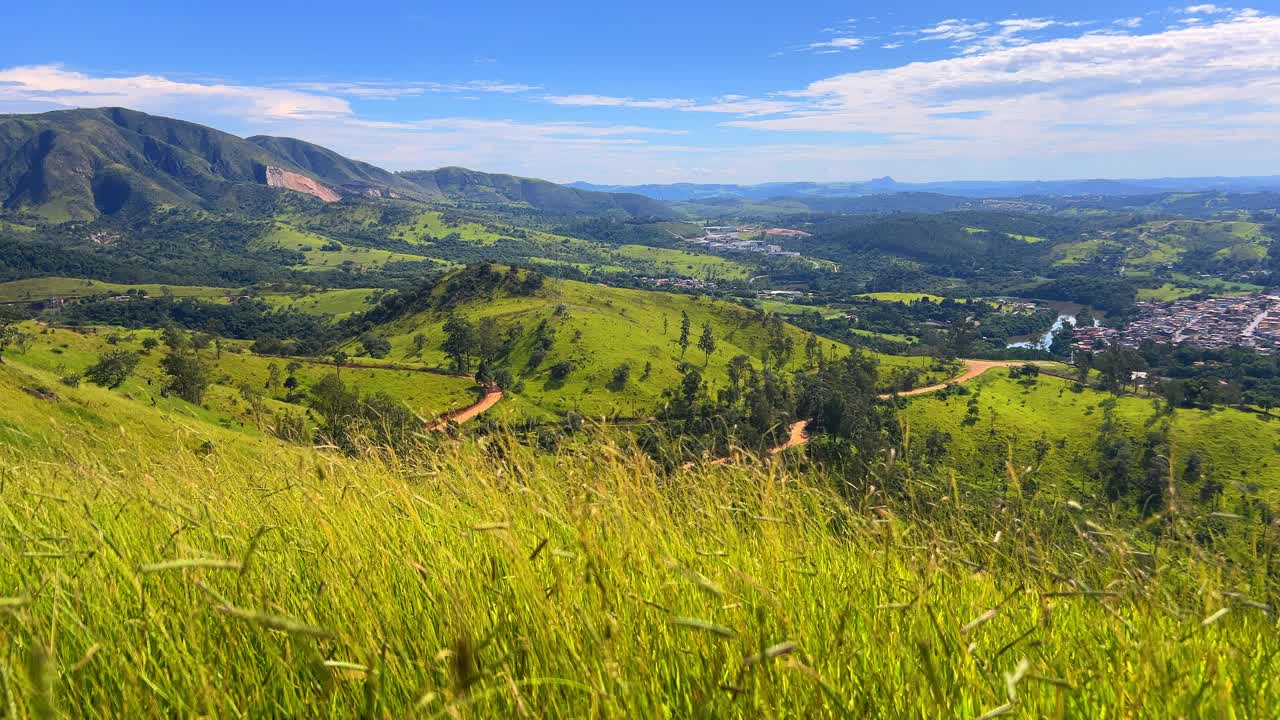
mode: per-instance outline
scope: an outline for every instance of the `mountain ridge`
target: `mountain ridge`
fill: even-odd
[[[1145,195],[1173,192],[1262,192],[1280,190],[1280,175],[1270,176],[1163,178],[1139,179],[1105,179],[978,181],[943,181],[919,183],[905,183],[886,177],[863,181],[837,182],[772,182],[747,185],[682,183],[626,185],[597,184],[581,181],[566,183],[567,187],[598,191],[636,193],[668,202],[694,201],[728,197],[763,200],[785,197],[855,197],[906,192],[928,192],[976,199],[1034,196],[1112,196]]]
[[[676,218],[680,214],[663,203],[641,195],[598,192],[563,186],[544,180],[481,172],[457,167],[395,173],[300,139],[260,135],[245,138],[195,123],[117,107],[52,111],[44,113],[0,115],[0,208],[30,211],[51,221],[90,220],[99,216],[173,206],[225,211],[267,207],[282,191],[299,192],[330,203],[345,199],[382,199],[424,202],[526,204],[541,211],[565,215],[618,213],[627,218]]]

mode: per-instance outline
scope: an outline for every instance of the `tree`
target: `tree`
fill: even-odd
[[[624,363],[617,366],[613,371],[611,379],[608,385],[608,389],[617,392],[623,390],[629,382],[631,371],[630,364]]]
[[[3,362],[3,352],[18,339],[19,332],[17,327],[18,317],[6,309],[0,307],[0,362]]]
[[[819,344],[816,335],[811,333],[806,337],[805,349],[806,367],[812,367],[816,357],[820,352]]]
[[[371,357],[377,359],[385,357],[391,350],[391,345],[390,341],[383,337],[378,336],[371,333],[366,333],[360,337],[361,344],[365,352]]]
[[[204,394],[211,382],[209,365],[195,352],[184,348],[173,348],[160,362],[161,367],[169,379],[164,389],[193,404],[201,404]]]
[[[347,362],[348,358],[347,354],[342,351],[335,351],[331,356],[331,358],[335,367],[335,375],[340,376],[340,372],[343,365]]]
[[[239,392],[241,396],[249,406],[254,418],[255,426],[261,427],[261,419],[265,406],[263,395],[257,388],[247,383],[242,383],[239,388]]]
[[[573,363],[566,360],[555,364],[549,370],[549,377],[554,381],[561,382],[567,379],[574,369]]]
[[[698,348],[704,352],[704,369],[709,365],[709,357],[716,350],[717,342],[711,327],[708,323],[703,323],[702,330],[698,343]]]
[[[455,372],[464,373],[470,368],[470,358],[474,348],[475,341],[473,325],[465,318],[456,314],[451,314],[446,321],[443,328],[446,336],[440,348],[451,358]]]
[[[84,377],[94,384],[111,389],[117,388],[134,373],[140,361],[139,355],[135,352],[124,350],[113,350],[101,355],[97,362],[85,371]]]
[[[345,445],[349,439],[349,428],[359,412],[359,395],[355,390],[346,388],[338,374],[327,375],[311,387],[310,406],[324,419],[317,431],[330,442],[337,445]]]
[[[148,337],[143,339],[141,344],[143,349],[148,352],[153,350],[159,346],[159,341],[154,337]]]
[[[281,381],[280,373],[280,369],[277,363],[271,362],[268,366],[268,378],[266,382],[265,387],[269,390],[279,386]]]
[[[662,333],[665,338],[668,331],[669,321],[668,317],[664,314],[662,318]]]
[[[681,328],[678,343],[681,349],[681,357],[683,358],[690,344],[690,340],[691,322],[687,312],[682,311]]]
[[[415,355],[421,356],[425,348],[427,339],[423,333],[419,332],[414,335],[412,339]]]

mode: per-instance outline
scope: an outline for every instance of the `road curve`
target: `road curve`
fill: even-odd
[[[810,422],[810,418],[793,422],[789,427],[788,439],[781,445],[770,449],[770,454],[775,455],[785,450],[803,445],[808,442],[809,438],[807,431],[807,427]]]
[[[907,397],[931,393],[945,389],[948,385],[967,382],[994,368],[1003,367],[1011,367],[1029,364],[1038,365],[1038,361],[999,361],[977,360],[961,360],[966,366],[965,372],[942,383],[900,392],[883,394],[879,395],[879,399],[890,399],[896,397]]]
[[[503,392],[495,386],[485,387],[485,394],[475,403],[463,408],[445,413],[430,425],[429,429],[433,431],[441,431],[447,428],[450,423],[461,424],[473,419],[496,405],[503,397]]]

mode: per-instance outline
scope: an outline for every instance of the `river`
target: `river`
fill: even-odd
[[[1011,337],[1005,347],[1032,349],[1048,351],[1051,347],[1054,333],[1068,325],[1075,327],[1076,323],[1076,316],[1084,309],[1083,305],[1067,302],[1049,302],[1044,303],[1059,313],[1051,327],[1042,333]],[[1091,311],[1095,314],[1094,326],[1100,324],[1098,318],[1102,313],[1098,311]]]

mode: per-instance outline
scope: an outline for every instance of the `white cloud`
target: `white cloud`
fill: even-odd
[[[1207,174],[1265,174],[1280,164],[1280,145],[1273,140],[1280,123],[1280,16],[1236,10],[1185,15],[1202,23],[1138,35],[1132,18],[1048,40],[1036,34],[1065,35],[1069,24],[1049,18],[1014,18],[986,23],[955,19],[880,41],[884,46],[928,37],[956,46],[960,56],[836,75],[784,92],[694,98],[593,94],[543,94],[516,84],[362,82],[263,87],[155,76],[98,77],[49,66],[0,69],[0,111],[30,109],[31,102],[56,107],[118,105],[205,122],[237,132],[293,135],[394,170],[455,165],[565,180],[643,182],[698,177],[749,182],[777,179],[852,179],[888,174],[915,179]],[[348,104],[356,99],[435,93],[494,94],[553,105],[563,121],[450,117],[391,121],[358,116]],[[609,107],[624,118],[638,110],[720,114],[725,121],[712,140],[695,130],[685,134],[679,123],[596,122]]]
[[[964,42],[975,40],[990,28],[990,23],[984,22],[973,22],[957,19],[948,19],[929,27],[918,30],[916,34],[920,35],[922,40],[936,40],[941,41]]]
[[[587,94],[547,96],[543,100],[556,105],[583,107],[607,107],[670,110],[732,114],[746,116],[769,115],[795,110],[800,107],[797,103],[785,100],[753,99],[740,95],[722,95],[709,102],[701,102],[685,98],[658,98],[640,99],[627,97]]]
[[[902,47],[902,43],[894,41],[892,42],[887,42],[881,45],[881,49],[896,49]]]
[[[1131,17],[1114,20],[1112,24],[1125,28],[1135,29],[1141,26],[1143,22],[1143,18],[1139,17]]]
[[[837,37],[827,41],[811,43],[807,47],[812,50],[849,51],[858,49],[864,44],[864,40],[856,37]]]
[[[1226,13],[1232,10],[1229,8],[1225,8],[1212,4],[1198,4],[1183,8],[1182,12],[1186,14],[1198,14],[1209,15]]]
[[[369,100],[390,100],[420,96],[432,93],[472,93],[476,92],[514,94],[542,89],[538,86],[487,80],[479,80],[457,83],[417,82],[399,83],[368,81],[338,82],[297,82],[288,84],[287,87],[304,91],[330,94]]]
[[[733,120],[728,126],[782,132],[871,133],[902,154],[925,152],[938,156],[1003,157],[1018,153],[1031,159],[1045,150],[1091,152],[1182,147],[1273,143],[1275,128],[1280,126],[1280,17],[1262,16],[1230,20],[1147,35],[1087,35],[1045,41],[931,62],[917,62],[894,68],[850,73],[815,82],[801,90],[782,95],[808,106],[778,117]]]
[[[271,119],[327,118],[348,116],[352,112],[346,100],[292,89],[255,87],[220,83],[207,84],[177,81],[154,75],[139,75],[123,77],[95,77],[82,73],[69,71],[58,65],[18,66],[0,70],[0,102],[40,103],[56,107],[82,107],[123,106],[148,112],[189,115],[201,112],[225,116]]]
[[[584,107],[622,107],[648,109],[685,109],[693,106],[697,103],[691,99],[675,98],[661,98],[641,99],[603,95],[585,94],[545,96],[544,100],[556,105]]]

